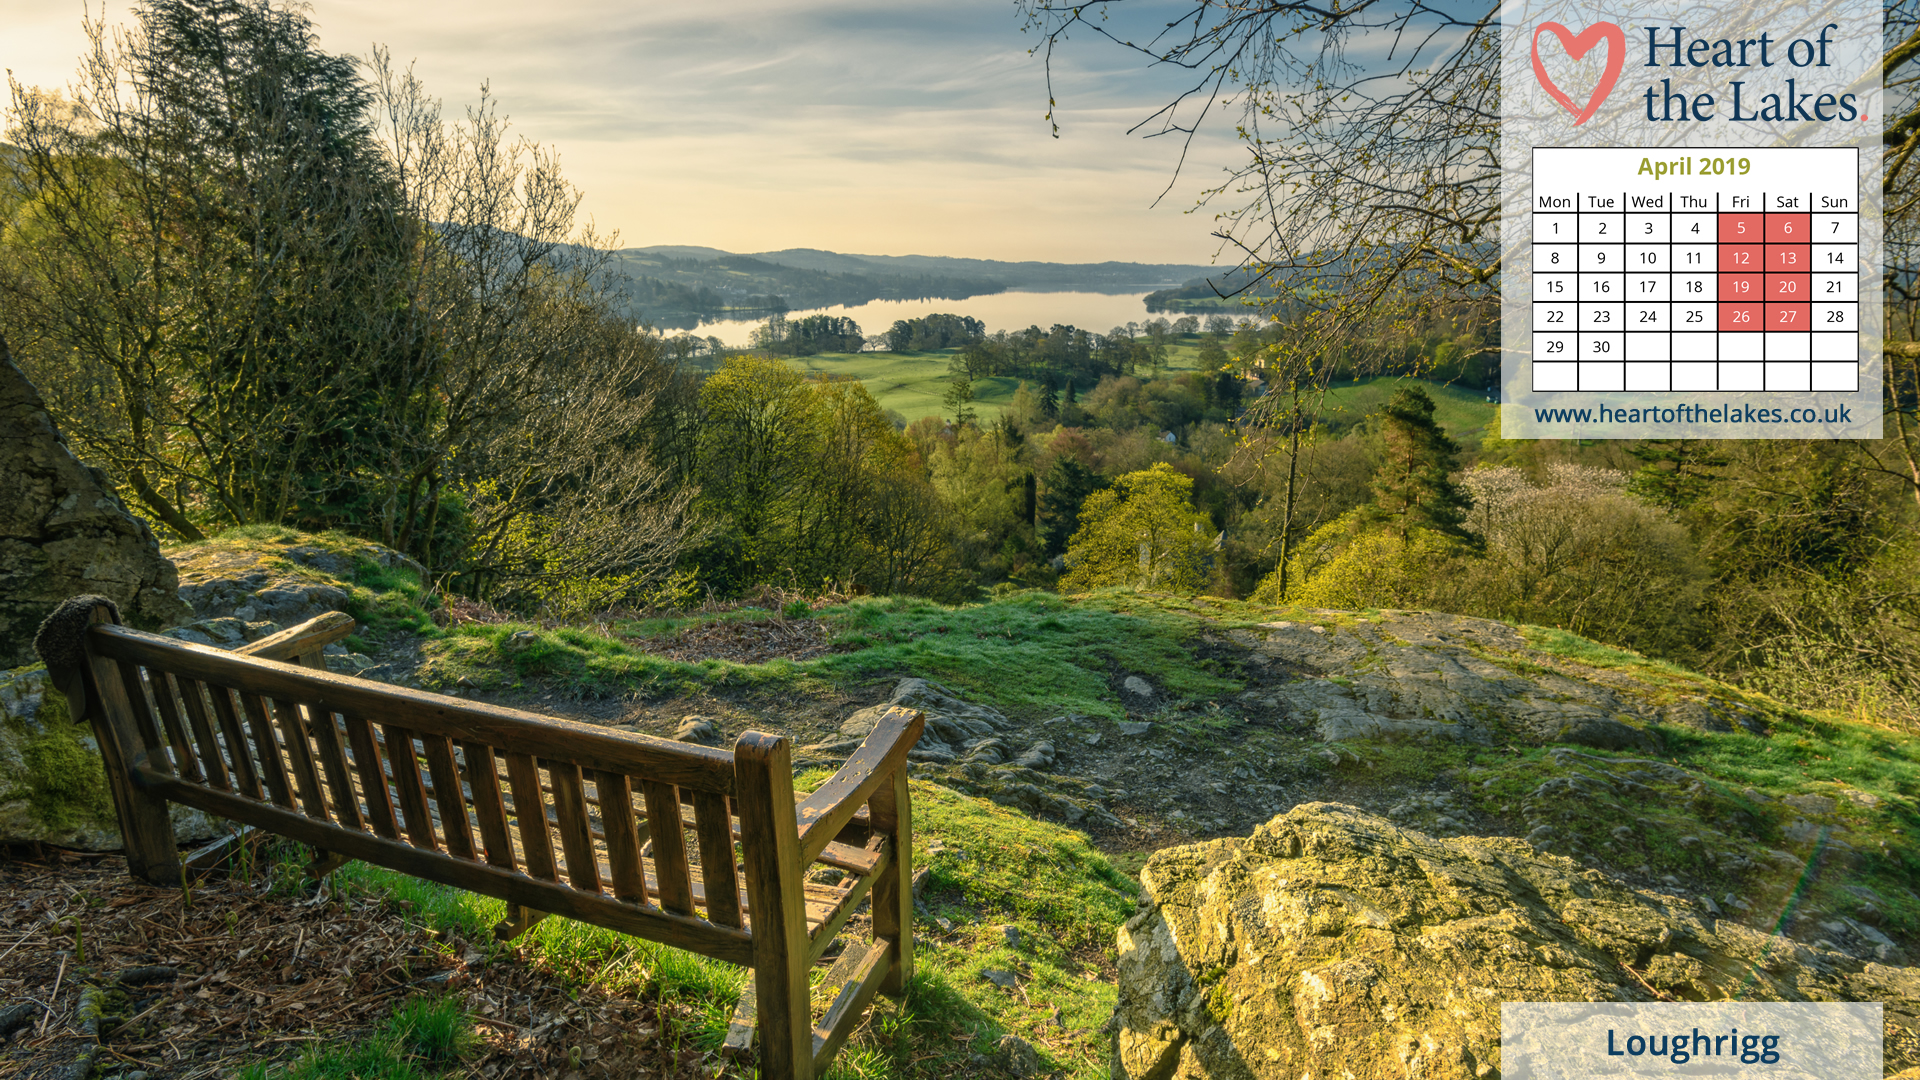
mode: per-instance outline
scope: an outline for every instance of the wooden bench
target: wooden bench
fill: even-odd
[[[911,820],[905,759],[925,723],[920,713],[891,709],[842,769],[803,802],[795,799],[788,740],[755,732],[743,733],[732,752],[585,725],[329,673],[321,650],[353,629],[346,615],[325,616],[232,653],[125,628],[99,606],[85,632],[87,713],[99,740],[133,876],[154,883],[176,883],[183,872],[166,805],[173,801],[312,846],[318,873],[351,858],[507,901],[509,916],[497,932],[510,937],[552,912],[754,969],[728,1042],[738,1046],[757,1020],[765,1077],[811,1078],[823,1071],[877,992],[900,995],[912,970]],[[872,944],[848,940],[826,981],[840,990],[815,1022],[808,977],[862,900],[871,897]],[[833,886],[807,880],[816,863],[845,873]]]

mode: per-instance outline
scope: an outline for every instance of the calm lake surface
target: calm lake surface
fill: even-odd
[[[881,300],[858,305],[796,310],[787,313],[788,320],[819,314],[853,318],[868,336],[884,333],[895,321],[945,313],[976,318],[985,323],[989,333],[1002,330],[1017,331],[1036,324],[1044,330],[1057,322],[1100,334],[1130,321],[1143,322],[1155,317],[1145,310],[1144,298],[1150,290],[1143,286],[1139,292],[1117,293],[1066,291],[1026,292],[1013,291],[958,300]],[[752,328],[764,323],[765,319],[727,320],[708,323],[691,332],[699,336],[717,336],[730,345],[744,345]]]

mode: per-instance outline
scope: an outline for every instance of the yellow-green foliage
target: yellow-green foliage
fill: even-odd
[[[1192,479],[1162,461],[1148,469],[1121,475],[1112,487],[1091,494],[1080,509],[1080,528],[1069,541],[1066,559],[1069,569],[1060,582],[1064,590],[1081,591],[1111,585],[1126,585],[1176,592],[1197,592],[1206,582],[1206,561],[1215,536],[1209,517],[1191,508]]]
[[[1430,593],[1435,578],[1456,553],[1456,545],[1432,532],[1415,529],[1406,541],[1391,531],[1367,527],[1363,511],[1354,511],[1315,531],[1290,560],[1287,595],[1280,596],[1280,575],[1277,568],[1262,581],[1251,599],[1261,603],[1290,603],[1319,608],[1359,609],[1419,606]]]

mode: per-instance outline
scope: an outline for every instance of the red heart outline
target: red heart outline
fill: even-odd
[[[1616,24],[1605,22],[1595,23],[1576,36],[1560,23],[1546,22],[1537,27],[1532,42],[1532,66],[1538,80],[1544,89],[1574,117],[1574,126],[1579,126],[1591,118],[1615,86],[1624,64],[1626,45],[1624,31]],[[1572,60],[1579,60],[1603,39],[1609,43],[1607,66],[1584,110],[1577,108],[1571,99],[1557,87],[1546,71],[1539,54],[1538,43],[1540,35],[1550,31],[1557,37]]]

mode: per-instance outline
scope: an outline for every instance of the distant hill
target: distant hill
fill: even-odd
[[[847,270],[880,268],[892,272],[990,277],[1016,289],[1112,289],[1129,291],[1184,282],[1196,277],[1221,273],[1223,268],[1178,264],[1150,264],[1130,262],[1111,262],[1074,264],[1031,261],[1020,262],[918,255],[892,256],[845,254],[802,248],[754,254],[755,258],[785,265],[817,269]]]
[[[983,275],[960,276],[948,271],[901,267],[887,268],[856,261],[806,266],[698,247],[666,246],[616,251],[617,268],[630,276],[631,314],[662,329],[690,329],[718,319],[755,318],[790,310],[865,303],[873,300],[958,299],[1004,291],[1006,283]],[[833,260],[846,258],[822,252]]]
[[[615,253],[620,269],[632,277],[632,315],[663,329],[690,329],[718,319],[757,318],[775,312],[840,305],[855,305],[879,299],[962,299],[1014,289],[1110,292],[1142,291],[1224,273],[1224,269],[1191,265],[1114,262],[1080,264],[974,259],[916,255],[894,256],[859,255],[803,248],[744,255],[691,244],[626,248]]]

